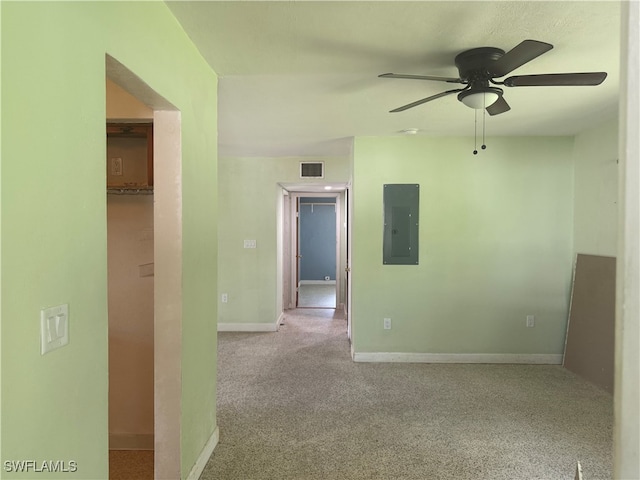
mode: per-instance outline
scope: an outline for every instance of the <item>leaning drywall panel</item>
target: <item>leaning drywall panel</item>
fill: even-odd
[[[610,392],[613,390],[615,292],[616,258],[610,257],[578,254],[576,262],[564,360],[564,367]]]

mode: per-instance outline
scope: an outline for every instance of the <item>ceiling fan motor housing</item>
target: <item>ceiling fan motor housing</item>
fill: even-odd
[[[484,86],[488,86],[489,79],[493,77],[490,71],[490,65],[499,59],[505,54],[504,50],[493,47],[481,47],[465,51],[459,54],[455,58],[455,64],[459,72],[460,78],[470,84],[473,88],[478,82]]]
[[[472,108],[485,108],[493,103],[502,96],[503,92],[500,88],[490,86],[490,80],[492,76],[490,69],[491,64],[501,58],[506,53],[502,49],[491,47],[481,47],[462,52],[455,57],[455,64],[458,69],[460,77],[469,87],[459,93],[457,97],[459,101]],[[479,98],[478,94],[483,94]]]

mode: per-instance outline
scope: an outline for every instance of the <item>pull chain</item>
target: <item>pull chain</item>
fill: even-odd
[[[486,92],[483,96],[483,137],[482,144],[481,148],[484,150],[486,149],[485,138],[485,132],[486,112]]]
[[[486,113],[487,115],[486,108],[486,96],[483,92],[483,106],[482,129],[482,142],[481,149],[484,150],[486,149]],[[477,125],[478,121],[477,116],[477,110],[474,110],[474,147],[473,154],[476,155],[478,154],[477,145]]]
[[[474,110],[474,147],[473,154],[476,155],[478,154],[477,147],[477,110]]]
[[[486,149],[485,138],[485,131],[486,113],[486,109],[487,108],[483,109],[483,123],[482,128],[483,126],[482,138],[483,136],[481,148],[484,150]]]

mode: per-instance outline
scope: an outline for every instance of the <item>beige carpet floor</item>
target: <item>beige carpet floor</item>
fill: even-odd
[[[581,461],[586,480],[612,479],[612,396],[558,366],[427,364],[364,364],[351,362],[345,322],[330,310],[299,310],[287,314],[279,333],[219,333],[218,421],[221,439],[200,477],[204,480],[364,479],[505,480],[573,480],[576,461]]]
[[[154,480],[154,452],[143,450],[109,450],[109,480]]]
[[[307,307],[312,308],[336,308],[336,285],[334,284],[325,285],[321,284],[303,284],[298,287],[298,306],[301,308]]]

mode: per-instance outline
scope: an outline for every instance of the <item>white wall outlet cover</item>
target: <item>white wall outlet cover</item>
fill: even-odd
[[[257,240],[253,239],[246,240],[248,239],[244,240],[244,248],[256,248],[256,241]]]
[[[68,309],[68,304],[61,305],[41,310],[40,320],[41,324],[41,355],[42,355],[68,344],[69,340]]]

